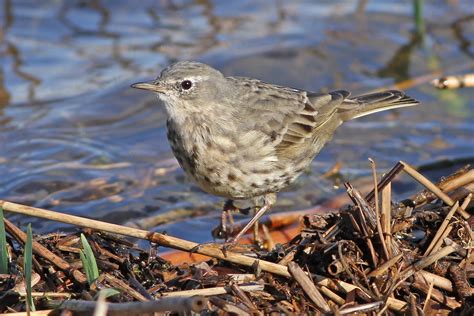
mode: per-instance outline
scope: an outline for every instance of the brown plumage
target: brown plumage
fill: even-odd
[[[321,94],[274,85],[255,79],[239,77],[224,77],[220,72],[205,64],[194,62],[178,62],[163,70],[159,78],[150,83],[137,83],[133,87],[156,92],[165,105],[169,115],[168,124],[168,136],[174,155],[187,174],[205,191],[231,199],[263,199],[264,207],[257,213],[262,215],[276,200],[275,194],[295,180],[331,138],[336,128],[345,121],[385,110],[415,105],[419,103],[398,90],[393,90],[351,97],[349,92],[342,90]],[[239,234],[234,242],[257,220],[257,216]]]

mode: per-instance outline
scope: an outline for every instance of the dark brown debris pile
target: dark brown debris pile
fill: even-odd
[[[205,262],[174,265],[160,258],[156,248],[142,250],[124,239],[90,229],[84,231],[95,254],[100,272],[99,277],[90,287],[85,280],[79,254],[81,247],[79,234],[36,236],[36,241],[63,261],[63,268],[39,255],[34,256],[33,295],[37,310],[59,308],[90,313],[96,306],[97,295],[107,288],[115,288],[120,292],[107,298],[109,313],[145,314],[154,311],[166,310],[224,314],[233,313],[241,315],[281,313],[374,314],[382,312],[389,314],[431,315],[436,314],[474,315],[473,284],[474,277],[473,232],[469,220],[473,205],[471,200],[474,189],[474,170],[467,167],[444,179],[436,185],[430,182],[406,164],[400,163],[378,183],[377,189],[365,196],[349,184],[345,185],[353,205],[334,213],[304,216],[302,232],[286,245],[278,245],[272,250],[255,250],[247,255],[288,267],[290,278],[260,270],[258,263],[251,267],[246,267],[213,258]],[[12,260],[10,275],[0,275],[0,312],[25,311],[25,288],[22,269],[22,242],[14,228],[6,224]],[[402,170],[422,184],[426,189],[399,203],[392,203],[391,182]]]

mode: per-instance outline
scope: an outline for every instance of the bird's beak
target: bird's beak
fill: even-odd
[[[164,93],[166,89],[162,86],[156,81],[152,81],[154,82],[144,82],[136,83],[131,85],[132,88],[147,90],[154,92],[160,93]]]

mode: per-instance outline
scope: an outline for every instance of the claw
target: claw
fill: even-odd
[[[199,244],[197,245],[190,250],[190,253],[195,253],[200,250],[200,249],[202,246],[202,244]]]
[[[215,239],[226,239],[227,234],[226,233],[221,225],[214,227],[211,232],[212,237]]]
[[[227,256],[227,250],[229,250],[236,246],[236,240],[233,238],[230,239],[222,244],[221,249],[222,253],[223,251],[224,256]]]

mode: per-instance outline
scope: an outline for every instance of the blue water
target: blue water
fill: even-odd
[[[336,183],[320,177],[338,161],[342,164],[342,180],[357,181],[370,175],[369,156],[376,160],[379,172],[385,172],[400,159],[418,166],[445,160],[473,161],[474,151],[473,125],[474,89],[438,92],[427,83],[439,73],[457,74],[472,71],[474,30],[474,8],[471,1],[425,1],[424,11],[426,31],[423,40],[416,36],[411,1],[120,1],[4,1],[0,11],[0,199],[121,223],[181,208],[200,209],[205,215],[165,226],[150,228],[198,240],[210,239],[209,229],[218,222],[222,199],[204,193],[186,179],[171,153],[166,138],[165,123],[166,115],[154,96],[128,88],[131,83],[155,77],[171,61],[191,59],[209,63],[229,75],[245,75],[284,85],[316,91],[347,89],[357,94],[404,82],[408,94],[424,103],[419,107],[378,114],[348,123],[337,132],[332,143],[324,149],[306,173],[291,187],[280,195],[278,210],[289,210],[307,207],[343,192]],[[21,224],[32,222],[36,231],[53,231],[66,225],[31,218],[10,216]]]

